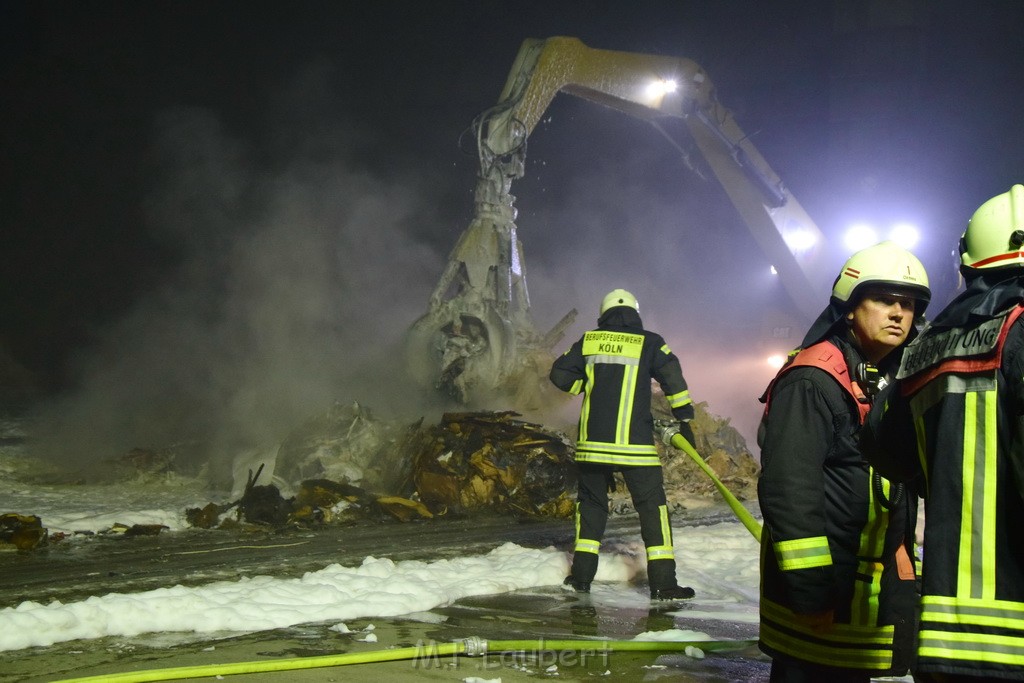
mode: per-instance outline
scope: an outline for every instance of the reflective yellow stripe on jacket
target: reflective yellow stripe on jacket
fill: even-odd
[[[831,666],[859,669],[886,670],[892,666],[892,645],[894,626],[869,626],[835,623],[826,632],[819,632],[803,624],[791,610],[762,597],[761,602],[762,621],[760,631],[760,639],[766,645],[809,662]]]
[[[831,565],[832,560],[827,538],[824,536],[814,537],[775,542],[773,547],[780,567],[783,571]]]
[[[630,444],[629,434],[638,379],[638,370],[645,337],[640,334],[594,330],[584,334],[582,352],[586,362],[585,397],[581,413],[580,428],[576,452],[576,461],[615,465],[641,465],[656,466],[660,464],[656,447],[650,444]],[[623,379],[619,393],[614,442],[590,440],[588,432],[590,414],[589,391],[594,384],[594,367],[599,364],[614,364],[623,366]]]

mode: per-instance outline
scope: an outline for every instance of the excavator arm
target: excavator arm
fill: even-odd
[[[433,383],[463,403],[471,403],[474,392],[492,395],[510,382],[531,354],[557,343],[576,314],[572,311],[546,335],[537,334],[530,319],[523,253],[516,232],[512,183],[524,174],[527,139],[557,93],[562,92],[653,122],[667,117],[682,119],[696,146],[771,263],[797,308],[811,320],[815,316],[823,268],[823,235],[734,120],[732,113],[718,102],[712,82],[701,67],[689,59],[590,48],[574,37],[527,39],[521,47],[497,104],[477,117],[473,124],[480,164],[475,195],[475,217],[450,254],[448,264],[431,297],[429,312],[413,324],[407,348],[414,376]]]

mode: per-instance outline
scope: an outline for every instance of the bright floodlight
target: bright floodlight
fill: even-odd
[[[647,88],[647,95],[652,99],[658,99],[669,93],[673,93],[677,90],[678,86],[677,82],[673,80],[658,79],[651,82]]]
[[[778,275],[778,271],[774,265],[770,265],[770,271],[771,275]]]
[[[803,229],[788,230],[784,235],[784,240],[792,252],[799,253],[809,250],[816,245],[817,239],[813,232]]]
[[[857,251],[872,245],[878,242],[878,237],[877,232],[871,225],[861,223],[853,225],[847,229],[844,238],[845,246],[852,251]]]
[[[890,239],[905,249],[911,249],[917,245],[920,236],[917,227],[909,223],[897,223],[891,228],[889,236]]]
[[[774,369],[779,369],[785,364],[786,356],[779,354],[774,354],[767,357],[766,361],[769,366]]]

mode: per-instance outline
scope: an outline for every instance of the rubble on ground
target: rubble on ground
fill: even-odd
[[[557,429],[519,419],[521,414],[511,411],[473,411],[444,413],[435,425],[380,420],[366,406],[337,404],[295,428],[265,462],[249,470],[245,488],[236,500],[187,509],[184,516],[191,527],[233,529],[248,525],[310,527],[367,520],[408,522],[453,516],[491,515],[570,518],[575,504],[576,472],[574,463],[575,425]],[[696,449],[739,500],[755,500],[758,467],[741,436],[725,419],[712,415],[705,404],[697,404],[693,425]],[[686,509],[717,504],[721,498],[710,479],[686,454],[659,442],[670,509]],[[151,476],[174,477],[174,456],[166,450],[134,448],[116,463],[126,481]],[[38,517],[10,513],[0,517],[0,548],[32,549],[47,542],[46,528]],[[110,531],[128,536],[158,534],[167,527],[156,525],[121,526]],[[628,492],[623,484],[612,494],[612,513],[633,512]],[[653,417],[671,419],[666,403]]]
[[[514,411],[448,412],[435,425],[388,423],[376,420],[364,406],[337,406],[295,431],[278,452],[286,456],[285,473],[317,475],[299,482],[296,496],[286,499],[275,484],[256,485],[252,474],[241,499],[231,504],[188,510],[189,523],[207,528],[228,524],[311,525],[368,519],[391,519],[405,522],[454,515],[501,514],[529,517],[571,517],[575,500],[574,427],[560,431],[522,420]],[[729,421],[712,415],[705,404],[697,404],[693,425],[697,450],[740,501],[755,499],[758,465]],[[708,477],[685,453],[659,443],[669,503],[673,509],[701,507],[719,502],[719,494]],[[633,510],[625,485],[612,493],[612,512],[623,513]],[[382,464],[388,464],[389,475],[384,477]],[[671,419],[666,407],[662,416]]]
[[[48,530],[43,526],[41,518],[35,515],[24,515],[16,513],[5,513],[0,515],[0,549],[32,550],[41,545],[45,545],[48,540]]]
[[[324,479],[347,483],[376,491],[395,491],[409,476],[410,459],[401,455],[409,450],[408,442],[419,430],[422,420],[410,425],[398,421],[381,419],[370,409],[357,402],[347,404],[336,403],[328,410],[311,418],[293,430],[280,444],[273,469],[275,478],[294,484],[311,479]]]
[[[293,472],[336,472],[340,480],[323,477],[301,481],[296,496],[286,499],[275,484],[257,484],[262,468],[251,474],[242,496],[235,502],[189,509],[185,516],[191,525],[206,528],[252,524],[278,526],[286,524],[312,525],[365,518],[405,521],[479,513],[506,514],[531,517],[566,517],[571,514],[575,493],[575,474],[572,464],[572,445],[563,435],[515,418],[520,416],[513,411],[445,413],[438,424],[429,427],[371,424],[369,413],[360,407],[358,417],[339,408],[328,418],[306,424],[302,439],[292,439],[292,461],[303,465],[285,470]],[[369,462],[381,463],[366,456],[364,452],[379,453],[399,442],[403,443],[401,463],[393,456],[387,459],[403,477],[390,476],[393,486],[388,490],[371,490],[352,482],[382,482],[380,475],[366,476]],[[360,429],[362,453],[351,447],[352,428]],[[344,434],[331,434],[332,429],[344,430]],[[333,455],[323,446],[332,443]],[[363,438],[370,433],[378,438]]]
[[[422,431],[412,451],[413,486],[420,500],[435,514],[457,513],[462,514],[483,511],[517,515],[565,517],[571,514],[575,495],[575,472],[572,466],[572,445],[565,436],[539,425],[517,420],[518,412],[446,412],[439,425]]]

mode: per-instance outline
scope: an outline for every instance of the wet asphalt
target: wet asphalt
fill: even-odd
[[[465,599],[426,614],[397,618],[369,618],[345,622],[352,632],[339,633],[328,624],[311,624],[257,633],[221,635],[153,634],[133,638],[113,637],[3,653],[0,681],[52,681],[190,666],[214,667],[235,662],[272,662],[364,652],[371,658],[388,650],[416,651],[414,656],[389,662],[348,664],[284,671],[222,675],[221,680],[256,681],[535,681],[542,678],[561,681],[767,681],[769,660],[748,644],[724,651],[656,652],[617,651],[613,643],[632,639],[639,633],[672,629],[703,632],[717,639],[740,641],[756,639],[757,624],[710,620],[699,598],[674,604],[650,603],[644,585],[598,584],[589,596],[549,587]],[[154,536],[101,536],[58,543],[33,552],[0,552],[0,606],[13,606],[27,600],[68,602],[106,593],[143,591],[174,584],[195,585],[262,574],[296,577],[334,562],[349,563],[385,552],[394,561],[440,559],[487,552],[500,543],[513,542],[526,547],[571,548],[572,528],[566,520],[471,519],[410,523],[370,523],[318,529],[188,530]],[[465,639],[482,639],[489,642],[530,641],[537,644],[524,652],[492,652],[484,656],[436,655],[437,646]],[[634,518],[611,519],[608,537],[636,534]],[[588,650],[546,649],[545,642],[593,640]],[[702,511],[699,523],[719,521],[728,513]],[[701,618],[687,618],[687,610],[700,608]],[[213,674],[188,680],[219,680]]]

